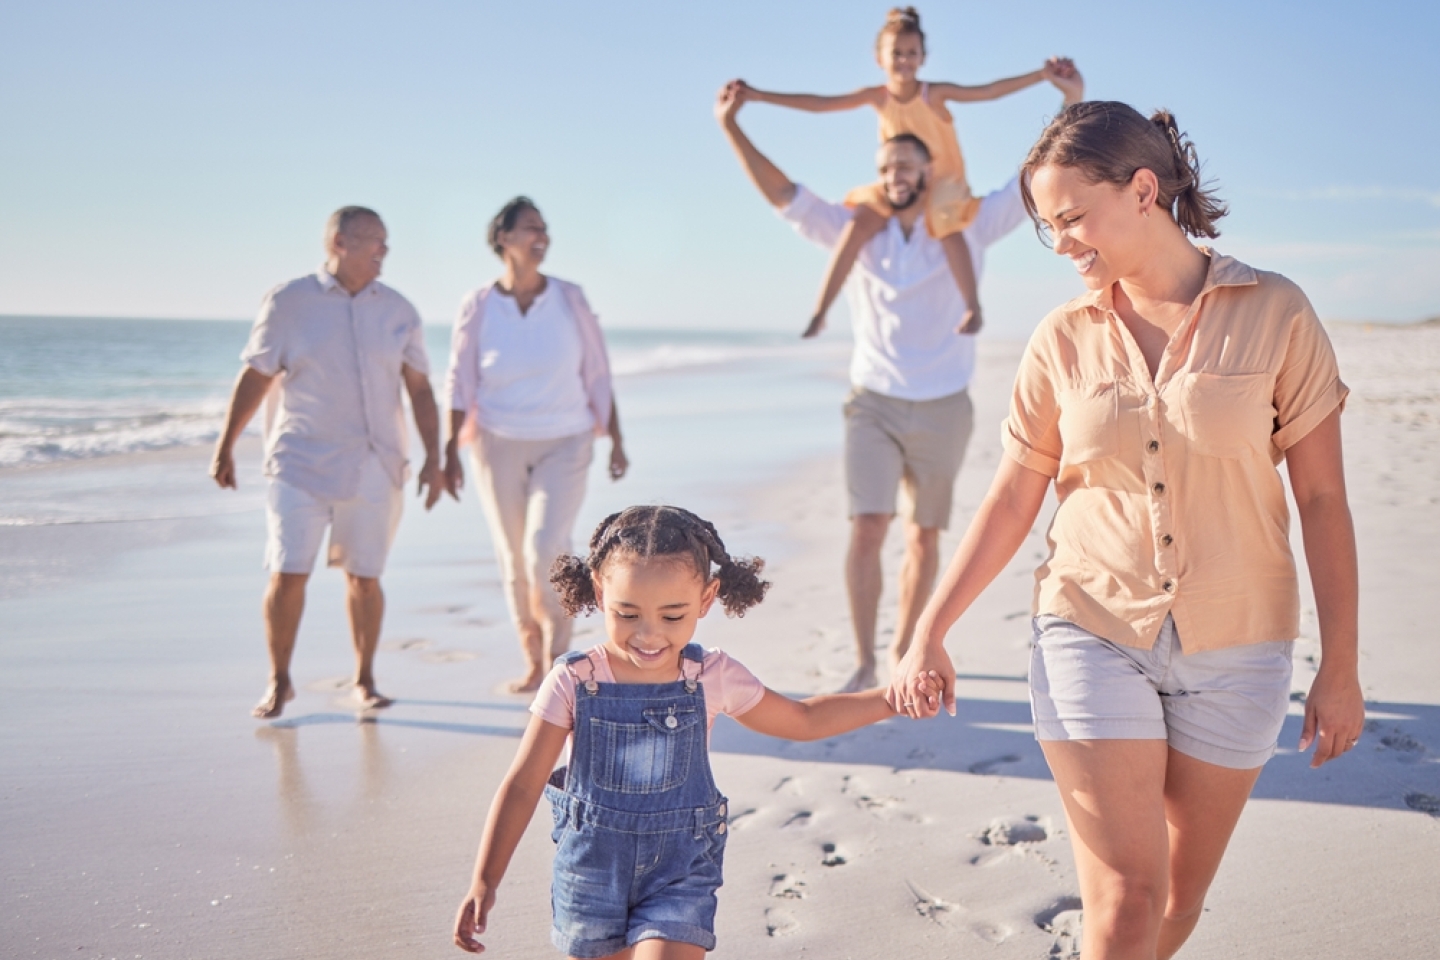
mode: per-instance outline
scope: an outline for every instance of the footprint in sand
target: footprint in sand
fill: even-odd
[[[1379,740],[1380,746],[1389,750],[1395,751],[1401,755],[1399,759],[1412,762],[1418,759],[1427,752],[1427,746],[1407,733],[1397,728],[1393,728],[1381,735]]]
[[[997,768],[1010,764],[1022,762],[1022,757],[1016,754],[1008,754],[1001,756],[987,759],[968,766],[968,772],[979,775],[989,775],[996,772]]]
[[[1047,956],[1053,960],[1079,960],[1082,934],[1082,913],[1080,899],[1073,897],[1064,897],[1034,916],[1034,921],[1039,928],[1056,937]]]
[[[907,880],[906,885],[914,899],[914,906],[918,915],[935,923],[942,923],[952,909],[952,905],[948,904],[939,898],[924,891],[912,882]]]
[[[743,829],[748,826],[748,818],[758,812],[756,808],[751,807],[737,812],[732,812],[727,818],[728,830]]]
[[[784,899],[804,899],[806,895],[806,884],[803,879],[787,874],[781,874],[773,876],[769,896]]]
[[[1404,801],[1407,806],[1417,811],[1428,814],[1433,817],[1440,818],[1440,797],[1418,792],[1405,794]]]
[[[477,652],[465,650],[451,649],[449,650],[440,650],[423,654],[422,659],[427,662],[436,663],[445,663],[469,661],[479,657]]]
[[[432,646],[432,642],[422,638],[408,638],[403,640],[387,641],[379,645],[379,649],[387,652],[404,651],[420,651],[425,650]]]
[[[1031,815],[1019,820],[997,819],[977,837],[985,845],[1001,847],[1042,842],[1049,839],[1049,832],[1038,816]]]
[[[832,843],[824,843],[821,847],[822,857],[821,861],[822,865],[829,867],[834,867],[847,863],[847,857],[839,851],[836,844]]]
[[[768,936],[775,937],[786,936],[798,932],[800,926],[798,921],[790,911],[783,908],[770,908],[765,911],[766,932]]]
[[[802,810],[794,812],[781,826],[782,829],[795,827],[803,827],[808,826],[813,815],[811,811]]]

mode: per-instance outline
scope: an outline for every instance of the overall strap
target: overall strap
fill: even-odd
[[[598,683],[594,677],[594,665],[585,651],[569,651],[556,659],[557,665],[563,664],[568,672],[575,680],[578,687],[583,687],[586,692],[593,695],[598,692]],[[585,663],[583,676],[577,668],[581,661]]]
[[[699,679],[703,672],[703,664],[705,653],[704,649],[700,644],[691,642],[682,649],[681,664],[681,673],[687,692],[691,693],[695,692]]]

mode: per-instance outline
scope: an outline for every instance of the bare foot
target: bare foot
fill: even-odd
[[[272,719],[281,717],[285,704],[295,699],[295,693],[288,678],[272,680],[260,702],[252,710],[252,716],[258,719]]]
[[[802,338],[812,338],[818,336],[824,329],[826,325],[826,318],[822,315],[817,315],[811,319],[810,323],[802,334]]]
[[[855,693],[875,688],[878,684],[875,667],[859,667],[848,681],[836,692],[843,693]]]
[[[519,694],[532,693],[538,690],[546,672],[540,667],[533,667],[524,677],[513,680],[506,684],[507,691],[513,694]]]
[[[387,697],[380,693],[373,683],[369,684],[356,683],[353,687],[353,698],[362,710],[382,709],[391,706],[394,702],[392,698]]]

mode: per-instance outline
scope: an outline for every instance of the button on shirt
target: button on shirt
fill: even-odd
[[[1035,332],[1020,365],[1002,438],[1006,453],[1025,466],[1054,479],[1059,503],[1049,534],[1050,556],[1037,572],[1036,612],[1062,617],[1115,644],[1152,648],[1167,613],[1173,616],[1187,653],[1266,641],[1293,639],[1299,632],[1299,595],[1284,488],[1277,469],[1286,451],[1342,405],[1347,395],[1328,339],[1305,295],[1291,281],[1201,248],[1210,258],[1206,284],[1164,351],[1153,381],[1139,347],[1114,310],[1111,289],[1089,293],[1050,313]]]
[[[895,218],[861,250],[845,288],[852,316],[854,343],[850,373],[852,385],[907,401],[926,401],[953,394],[967,388],[975,367],[975,337],[956,333],[967,307],[948,265],[942,245],[928,234],[922,215],[907,238]],[[975,221],[964,231],[978,282],[982,270],[984,250],[1027,219],[1016,179],[982,199]],[[794,197],[780,213],[801,235],[827,249],[833,248],[853,214],[845,205],[822,200],[799,184]]]
[[[411,304],[397,292],[375,281],[352,297],[324,268],[314,274],[284,284],[267,295],[240,359],[263,375],[280,377],[267,400],[265,473],[326,500],[345,500],[356,496],[362,464],[373,451],[396,486],[404,483],[408,445],[401,394],[403,364],[424,375],[430,372],[420,318]]]

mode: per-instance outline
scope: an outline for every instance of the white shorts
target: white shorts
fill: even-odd
[[[382,573],[403,509],[403,488],[394,486],[378,457],[372,454],[364,463],[356,496],[346,500],[325,500],[275,477],[270,478],[267,496],[267,542],[264,567],[272,573],[305,574],[312,573],[327,526],[330,530],[327,564],[359,577],[378,578]]]
[[[1186,654],[1171,617],[1166,618],[1154,647],[1148,650],[1122,646],[1099,637],[1059,617],[1035,617],[1030,679],[1032,706],[1038,740],[1145,739],[1166,740],[1175,750],[1202,761],[1235,769],[1259,768],[1273,755],[1289,704],[1294,641],[1271,641]]]

